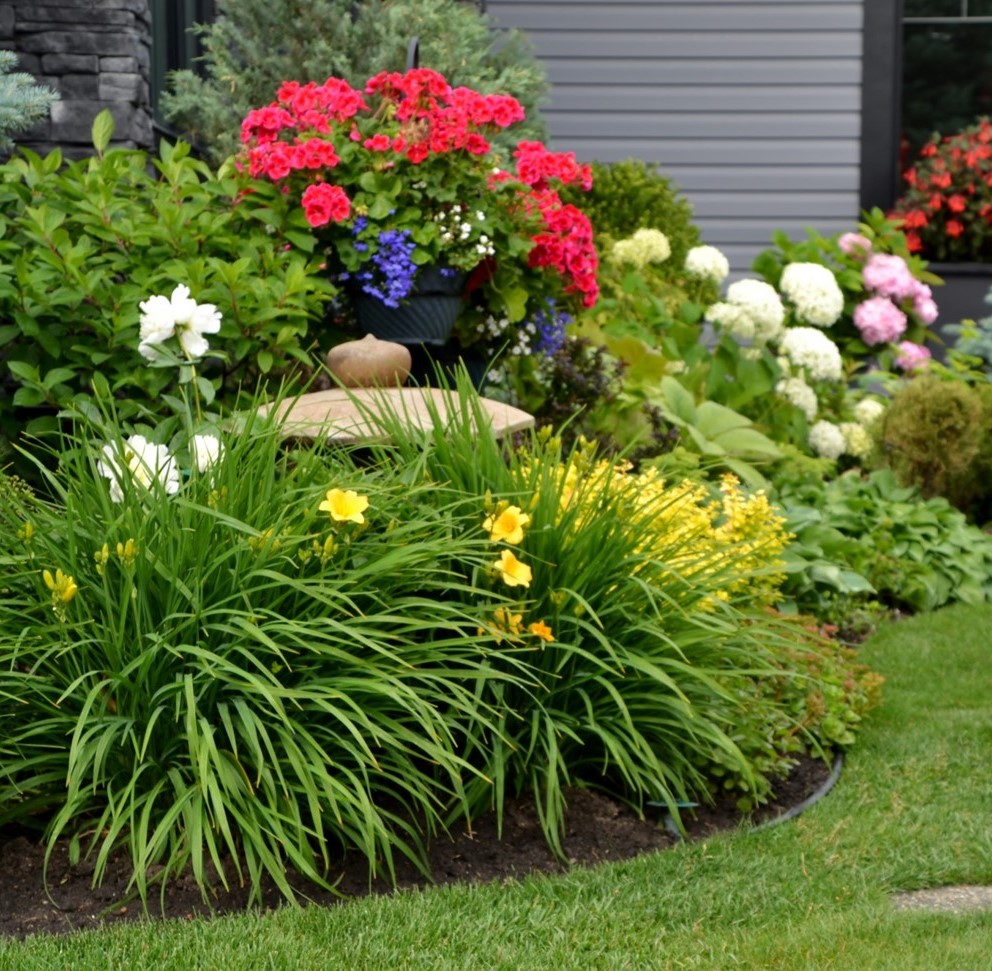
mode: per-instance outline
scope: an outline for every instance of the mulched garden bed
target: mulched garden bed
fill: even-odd
[[[591,790],[573,789],[567,792],[568,813],[563,846],[568,863],[557,861],[545,844],[532,800],[513,800],[506,807],[502,840],[498,839],[493,816],[477,820],[471,834],[458,833],[439,839],[432,847],[429,864],[436,884],[501,881],[536,873],[558,873],[575,866],[588,866],[670,848],[678,841],[665,827],[661,818],[641,819],[627,807]],[[141,902],[124,898],[130,871],[124,859],[111,863],[101,887],[91,887],[93,864],[69,865],[67,842],[59,845],[49,865],[47,893],[42,876],[44,849],[23,831],[0,827],[0,935],[20,938],[39,933],[65,933],[142,918]],[[777,785],[772,800],[746,821],[731,802],[713,807],[702,807],[684,819],[688,839],[698,839],[748,823],[757,824],[771,820],[803,802],[826,783],[831,767],[819,761],[804,760]],[[150,903],[151,916],[185,920],[211,911],[191,877],[170,881],[163,902],[156,892]],[[344,861],[339,898],[320,890],[306,894],[318,905],[333,905],[348,897],[393,892],[392,885],[381,881],[369,886],[366,862],[358,856]],[[220,889],[211,901],[214,914],[244,910],[248,891]],[[414,868],[399,861],[397,879],[399,890],[428,884]],[[265,895],[264,907],[276,907],[283,901],[274,889]]]

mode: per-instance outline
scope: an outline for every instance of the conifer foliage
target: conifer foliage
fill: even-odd
[[[12,51],[0,50],[0,153],[9,153],[14,147],[13,136],[24,132],[37,121],[44,117],[58,96],[54,91],[38,85],[30,75],[22,72],[11,72],[17,63],[16,55]]]
[[[527,131],[516,131],[519,138],[542,139],[545,133],[536,108],[547,92],[547,80],[524,35],[517,31],[502,31],[472,3],[455,0],[217,0],[218,18],[212,23],[195,27],[204,47],[203,76],[188,70],[174,72],[161,106],[166,117],[178,131],[218,160],[238,150],[240,123],[253,107],[271,101],[280,83],[287,80],[324,82],[331,75],[357,85],[383,70],[403,71],[412,39],[418,39],[420,65],[442,72],[453,86],[468,86],[484,93],[510,93],[522,103],[528,115]]]

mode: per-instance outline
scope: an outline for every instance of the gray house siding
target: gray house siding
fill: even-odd
[[[573,151],[584,160],[614,161],[635,157],[659,163],[692,203],[705,240],[724,249],[739,274],[779,229],[799,238],[809,226],[827,234],[849,229],[858,218],[861,177],[861,109],[864,0],[681,0],[631,0],[615,3],[604,0],[488,0],[487,11],[501,26],[525,29],[548,70],[553,92],[545,112],[554,148]]]

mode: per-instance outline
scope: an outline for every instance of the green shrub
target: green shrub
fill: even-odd
[[[10,73],[17,63],[17,56],[9,50],[0,50],[0,155],[10,152],[14,146],[13,136],[26,130],[37,121],[46,116],[58,96],[54,91],[36,84],[30,75],[23,73]]]
[[[0,402],[0,430],[10,437],[26,425],[29,432],[40,427],[27,420],[40,413],[42,424],[74,395],[88,392],[95,373],[102,373],[123,407],[161,409],[160,394],[172,376],[150,367],[137,353],[140,302],[155,294],[169,294],[178,283],[188,284],[198,302],[215,304],[222,314],[226,357],[213,361],[212,381],[219,394],[228,399],[263,375],[280,375],[310,363],[308,327],[332,292],[318,261],[288,243],[308,246],[309,234],[294,232],[298,220],[276,192],[257,185],[250,194],[234,170],[215,171],[190,157],[188,145],[162,143],[158,157],[123,148],[105,151],[111,127],[107,113],[93,124],[97,155],[63,166],[58,150],[43,158],[27,151],[0,167],[0,337],[9,391]]]
[[[454,86],[466,86],[488,93],[510,93],[523,104],[529,118],[528,137],[542,139],[545,134],[537,109],[548,88],[544,73],[523,34],[517,31],[497,31],[491,18],[480,14],[473,4],[450,0],[319,0],[219,0],[217,20],[196,28],[205,51],[202,59],[206,77],[185,70],[171,75],[171,91],[163,95],[162,108],[169,121],[218,161],[238,150],[241,123],[250,110],[272,101],[280,84],[287,80],[324,82],[331,75],[358,85],[381,71],[403,71],[410,41],[419,37],[421,66],[442,72]]]
[[[909,381],[895,393],[883,417],[879,431],[882,460],[894,470],[903,484],[917,486],[925,497],[942,496],[958,508],[984,519],[992,493],[992,385],[970,385],[960,380],[924,375]]]

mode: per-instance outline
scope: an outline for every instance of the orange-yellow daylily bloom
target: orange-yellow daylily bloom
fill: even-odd
[[[523,540],[524,529],[530,521],[530,516],[523,512],[519,507],[511,505],[501,511],[486,518],[482,527],[490,533],[490,539],[494,542],[505,542],[509,544],[518,544]]]
[[[532,634],[545,642],[551,642],[555,639],[551,629],[543,620],[529,624],[527,629]]]
[[[518,560],[510,550],[502,550],[500,560],[496,562],[495,567],[500,571],[503,582],[512,587],[517,586],[528,587],[532,579],[532,572],[530,567]]]
[[[338,522],[353,522],[359,524],[365,523],[363,513],[369,506],[369,501],[366,496],[362,496],[351,490],[342,490],[337,487],[328,491],[325,500],[318,506],[319,510],[328,512],[332,520]]]

